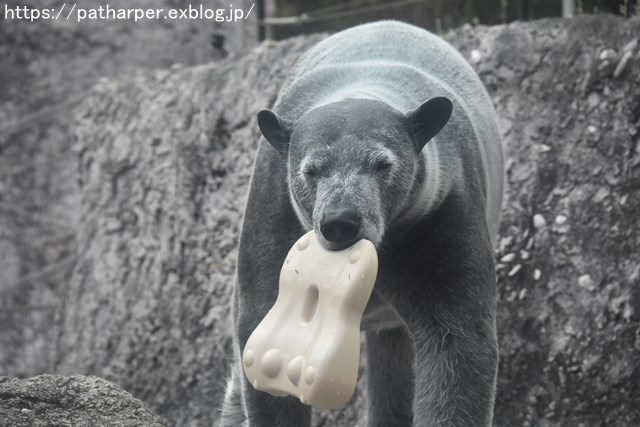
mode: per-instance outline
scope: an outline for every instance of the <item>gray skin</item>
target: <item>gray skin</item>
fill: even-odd
[[[258,150],[240,242],[237,285],[234,290],[235,359],[222,410],[220,426],[309,426],[311,409],[293,397],[275,397],[253,389],[242,372],[240,356],[249,336],[276,300],[280,268],[293,243],[312,228],[321,243],[330,250],[344,249],[363,237],[375,243],[379,258],[379,274],[361,326],[366,333],[369,426],[482,426],[491,424],[497,371],[496,310],[496,287],[492,246],[499,225],[503,182],[502,150],[493,106],[475,72],[455,50],[433,34],[406,24],[387,21],[355,27],[325,39],[302,57],[282,89],[273,110],[262,110],[257,120],[264,137]]]

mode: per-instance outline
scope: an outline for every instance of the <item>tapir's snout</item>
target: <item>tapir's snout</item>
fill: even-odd
[[[320,232],[326,243],[325,245],[328,249],[336,251],[345,249],[358,241],[362,236],[362,219],[355,209],[348,208],[327,211],[320,225]]]

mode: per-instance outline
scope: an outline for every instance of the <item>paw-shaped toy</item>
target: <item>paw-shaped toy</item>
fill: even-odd
[[[242,361],[247,378],[255,388],[277,396],[293,395],[299,398],[301,402],[322,409],[336,408],[345,404],[351,396],[356,386],[359,361],[361,317],[372,292],[376,277],[378,264],[376,250],[369,240],[361,240],[348,249],[333,252],[322,248],[311,231],[299,239],[291,249],[283,265],[280,276],[279,294],[274,305],[254,331],[246,343]]]

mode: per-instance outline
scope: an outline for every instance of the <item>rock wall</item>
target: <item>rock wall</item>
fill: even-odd
[[[638,42],[640,21],[598,15],[568,20],[547,20],[493,27],[465,27],[445,37],[471,61],[489,90],[499,114],[507,153],[507,193],[498,254],[500,367],[495,425],[640,425],[640,258],[640,233],[637,213],[640,208],[640,84]],[[215,421],[230,357],[230,323],[228,302],[235,268],[237,239],[258,133],[254,115],[274,101],[279,85],[297,57],[320,38],[316,36],[260,45],[248,55],[194,68],[174,68],[103,82],[77,109],[75,131],[82,227],[78,235],[79,260],[64,298],[56,368],[59,373],[86,372],[118,383],[176,426],[205,426]],[[357,425],[363,400],[358,391],[355,404],[317,421],[326,425]]]
[[[55,349],[56,311],[63,303],[60,298],[76,261],[79,195],[75,171],[76,159],[72,152],[73,108],[87,96],[87,91],[102,78],[125,78],[139,69],[167,68],[176,63],[191,66],[223,58],[225,51],[237,53],[250,48],[256,41],[255,7],[247,21],[224,23],[201,19],[88,19],[78,22],[75,14],[68,18],[33,21],[5,18],[5,11],[21,6],[41,10],[64,7],[58,0],[7,0],[0,7],[0,164],[0,325],[0,375],[29,376],[51,371]],[[186,9],[203,4],[200,0],[96,0],[88,4],[77,4],[76,10],[109,6],[113,10],[125,8],[150,9]],[[213,47],[213,34],[226,35],[224,48]],[[221,0],[210,1],[204,5],[210,8],[229,8],[230,4]],[[232,2],[246,11],[251,7],[248,0]],[[71,12],[72,3],[65,3],[67,12]]]
[[[622,20],[602,15],[562,21],[552,20],[490,28],[478,32],[458,31],[449,37],[471,60],[495,101],[507,150],[507,194],[498,255],[500,368],[496,414],[496,425],[637,425],[640,421],[640,352],[640,224],[637,213],[640,206],[640,101],[639,47],[640,19]]]

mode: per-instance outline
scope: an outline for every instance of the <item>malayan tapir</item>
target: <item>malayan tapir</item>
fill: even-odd
[[[261,110],[256,119],[263,136],[256,158],[241,235],[233,302],[235,359],[222,410],[220,426],[310,426],[311,409],[294,397],[275,397],[252,388],[243,375],[240,357],[248,338],[277,298],[279,271],[290,247],[302,235],[312,229],[323,246],[331,250],[341,250],[364,238],[374,243],[379,255],[378,275],[360,327],[366,334],[368,426],[487,426],[491,424],[497,376],[496,297],[493,251],[499,224],[503,189],[503,153],[494,105],[474,70],[454,48],[437,36],[414,26],[390,20],[357,26],[328,37],[306,52],[292,69],[271,110]]]

